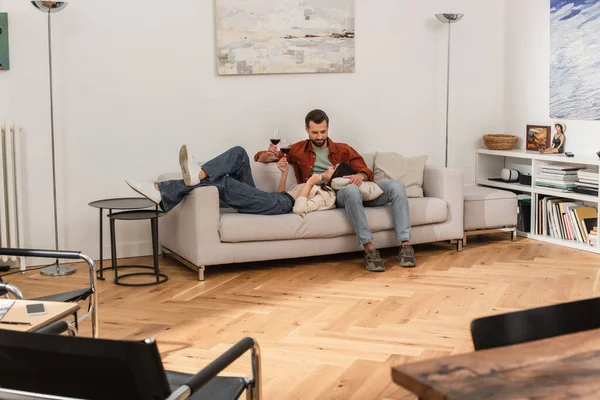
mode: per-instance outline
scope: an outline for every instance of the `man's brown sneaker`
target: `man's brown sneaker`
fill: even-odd
[[[374,249],[369,251],[365,253],[364,263],[367,270],[373,272],[384,272],[385,268],[384,264],[378,251]]]
[[[402,245],[400,249],[398,256],[398,260],[400,264],[400,266],[405,267],[411,268],[416,266],[416,259],[413,247],[410,245]]]

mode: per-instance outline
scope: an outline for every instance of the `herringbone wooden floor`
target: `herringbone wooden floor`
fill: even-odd
[[[388,269],[385,273],[370,273],[363,270],[360,253],[209,268],[204,282],[197,282],[195,273],[170,258],[161,258],[161,270],[170,276],[167,284],[149,288],[116,287],[111,281],[99,282],[100,332],[102,338],[139,339],[156,336],[166,368],[191,373],[200,369],[245,335],[255,337],[261,345],[263,366],[263,390],[265,399],[411,399],[415,398],[393,383],[390,374],[391,366],[412,361],[472,351],[469,328],[472,319],[486,315],[600,295],[600,256],[524,239],[512,244],[505,234],[474,238],[461,254],[446,244],[416,246],[419,265],[416,269],[401,269],[395,260],[396,248],[383,251]],[[78,273],[72,277],[54,279],[43,277],[35,272],[5,277],[6,281],[16,284],[28,298],[82,286],[88,278],[82,264]],[[249,358],[232,365],[228,372],[238,375],[249,374]],[[121,260],[124,263],[151,263],[151,258]],[[89,335],[89,324],[84,323],[81,334]]]

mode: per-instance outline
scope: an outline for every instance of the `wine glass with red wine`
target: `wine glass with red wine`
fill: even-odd
[[[288,138],[285,138],[281,139],[280,147],[280,151],[287,157],[287,155],[290,151],[291,147],[291,142]]]
[[[274,145],[278,145],[280,142],[281,138],[279,133],[279,129],[274,129],[272,137],[270,138],[270,142]]]

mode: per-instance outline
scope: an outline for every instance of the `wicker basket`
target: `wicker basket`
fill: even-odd
[[[510,150],[516,145],[518,138],[517,136],[508,134],[483,134],[483,140],[488,149],[493,150]]]

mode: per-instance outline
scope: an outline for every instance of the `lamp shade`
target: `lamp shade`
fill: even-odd
[[[463,18],[464,14],[440,13],[442,14],[436,14],[437,19],[444,23],[454,23],[458,22]]]
[[[34,7],[35,7],[41,11],[47,13],[54,13],[58,12],[62,10],[67,6],[67,2],[63,1],[31,1]]]

